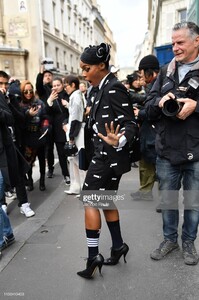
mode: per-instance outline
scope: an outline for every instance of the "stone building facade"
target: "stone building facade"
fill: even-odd
[[[58,75],[63,76],[67,74],[81,75],[81,71],[79,68],[79,58],[82,51],[86,46],[91,45],[105,41],[109,41],[112,47],[112,58],[114,63],[116,48],[112,32],[106,23],[100,12],[96,0],[14,0],[10,1],[4,0],[0,0],[0,69],[19,79],[30,79],[33,83],[40,68],[40,64],[43,59],[52,63],[53,72]]]

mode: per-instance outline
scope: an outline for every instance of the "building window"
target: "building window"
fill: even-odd
[[[71,10],[68,6],[68,17],[67,28],[67,32],[69,36],[71,29]]]
[[[44,46],[45,56],[48,56],[48,43],[46,42],[44,42]]]
[[[61,23],[62,33],[64,33],[64,10],[61,9]]]
[[[71,53],[70,58],[71,68],[71,72],[72,74],[74,69],[73,64],[73,55]]]
[[[60,65],[58,59],[59,61],[59,49],[57,46],[55,50],[56,54],[56,66],[59,70]]]
[[[186,21],[187,17],[187,9],[183,9],[178,11],[179,18],[179,22],[181,22]]]
[[[64,62],[64,70],[67,71],[67,64],[66,66],[67,58],[66,51],[63,52]]]
[[[53,2],[53,16],[54,26],[55,28],[57,24],[56,23],[56,4],[57,3]]]

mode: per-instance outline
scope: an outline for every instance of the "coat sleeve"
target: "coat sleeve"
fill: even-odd
[[[136,135],[137,130],[136,129],[136,123],[133,111],[132,104],[131,105],[129,94],[119,81],[108,91],[108,95],[110,99],[110,103],[114,114],[116,123],[119,123],[120,127],[120,132],[125,131],[125,136],[128,142],[132,141]]]
[[[162,79],[162,77],[161,72],[160,72],[151,90],[150,91],[145,103],[145,106],[147,119],[151,121],[156,120],[160,118],[162,114],[162,110],[159,106],[159,103],[163,95],[161,95]]]
[[[38,73],[36,80],[36,89],[39,96],[40,97],[41,97],[45,94],[45,90],[43,82],[43,75],[42,73]]]
[[[0,94],[0,123],[4,124],[8,126],[12,126],[14,123],[14,121],[13,116],[9,108],[7,102],[6,104],[6,100],[3,94],[1,92]]]

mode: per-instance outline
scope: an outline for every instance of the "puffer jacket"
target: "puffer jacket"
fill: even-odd
[[[183,80],[179,83],[178,78],[178,74],[175,59],[175,57],[167,67],[167,72],[161,71],[147,99],[147,106],[146,110],[148,119],[154,123],[156,131],[156,150],[158,155],[167,159],[173,164],[176,165],[188,162],[192,162],[199,161],[199,89],[195,84],[196,89],[189,87],[192,85],[191,81],[195,81],[199,86],[199,62],[196,63],[186,75]],[[162,97],[169,92],[171,92],[179,98],[190,98],[197,101],[195,112],[184,120],[181,120],[175,117],[168,117],[164,115],[161,108],[159,108],[159,103]]]

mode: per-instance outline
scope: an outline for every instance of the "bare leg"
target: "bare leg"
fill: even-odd
[[[85,210],[85,227],[86,229],[95,230],[99,230],[101,227],[101,216],[99,210],[95,208],[90,207],[86,207]]]

